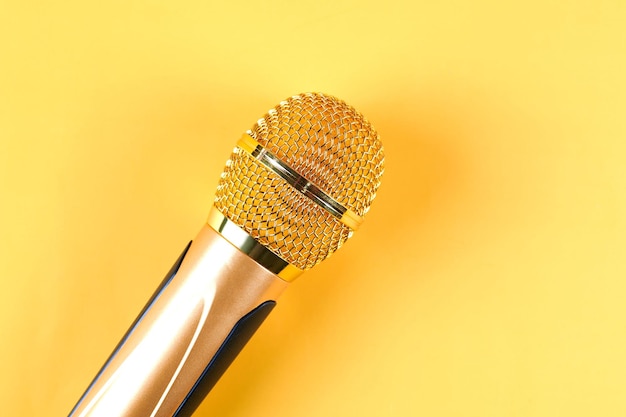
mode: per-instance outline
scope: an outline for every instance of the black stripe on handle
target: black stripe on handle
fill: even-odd
[[[173,417],[190,417],[218,380],[265,319],[277,303],[274,301],[270,300],[264,302],[240,319],[235,325],[212,359],[211,360],[192,389],[187,395],[175,413]]]
[[[124,344],[139,323],[176,274],[182,262],[185,257],[192,242],[190,241],[160,284],[135,320],[122,338],[90,384],[68,416],[71,417],[93,386],[103,372]]]

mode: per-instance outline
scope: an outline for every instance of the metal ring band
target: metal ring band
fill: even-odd
[[[252,156],[273,172],[277,174],[298,191],[324,209],[353,231],[357,229],[363,221],[362,217],[342,205],[314,184],[301,175],[265,148],[249,135],[245,133],[237,143],[237,147]]]
[[[259,264],[285,281],[291,282],[304,271],[289,263],[271,251],[226,217],[219,210],[213,206],[210,211],[207,222],[210,226],[224,237],[229,242],[234,246],[246,254]]]

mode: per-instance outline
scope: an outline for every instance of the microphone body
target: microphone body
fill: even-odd
[[[270,110],[237,143],[220,178],[209,218],[194,241],[190,243],[72,411],[68,417],[189,417],[273,307],[278,296],[295,277],[329,257],[347,241],[362,222],[376,194],[384,168],[384,153],[378,135],[369,122],[353,108],[337,98],[317,93],[308,93],[289,98]]]
[[[276,299],[288,283],[263,267],[233,245],[207,223],[200,231],[196,238],[185,250],[161,285],[71,413],[69,417],[179,417],[190,416],[241,348],[271,310]]]

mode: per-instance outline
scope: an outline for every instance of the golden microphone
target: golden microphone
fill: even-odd
[[[362,222],[376,194],[383,171],[384,157],[382,145],[375,129],[358,111],[335,97],[318,93],[309,93],[290,97],[272,109],[238,140],[221,176],[207,222],[193,241],[188,245],[71,412],[69,417],[189,417],[273,308],[280,293],[299,275],[330,256],[349,239]]]

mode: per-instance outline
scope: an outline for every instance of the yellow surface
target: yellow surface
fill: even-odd
[[[234,143],[267,109],[289,95],[314,90],[337,95],[361,110],[380,131],[386,148],[387,168],[382,187],[365,224],[337,255],[293,283],[271,316],[200,408],[197,416],[626,416],[626,3],[622,1],[354,1],[342,0],[242,2],[115,1],[12,2],[0,5],[0,405],[5,416],[63,416],[67,413],[176,257],[206,218],[218,177]]]

